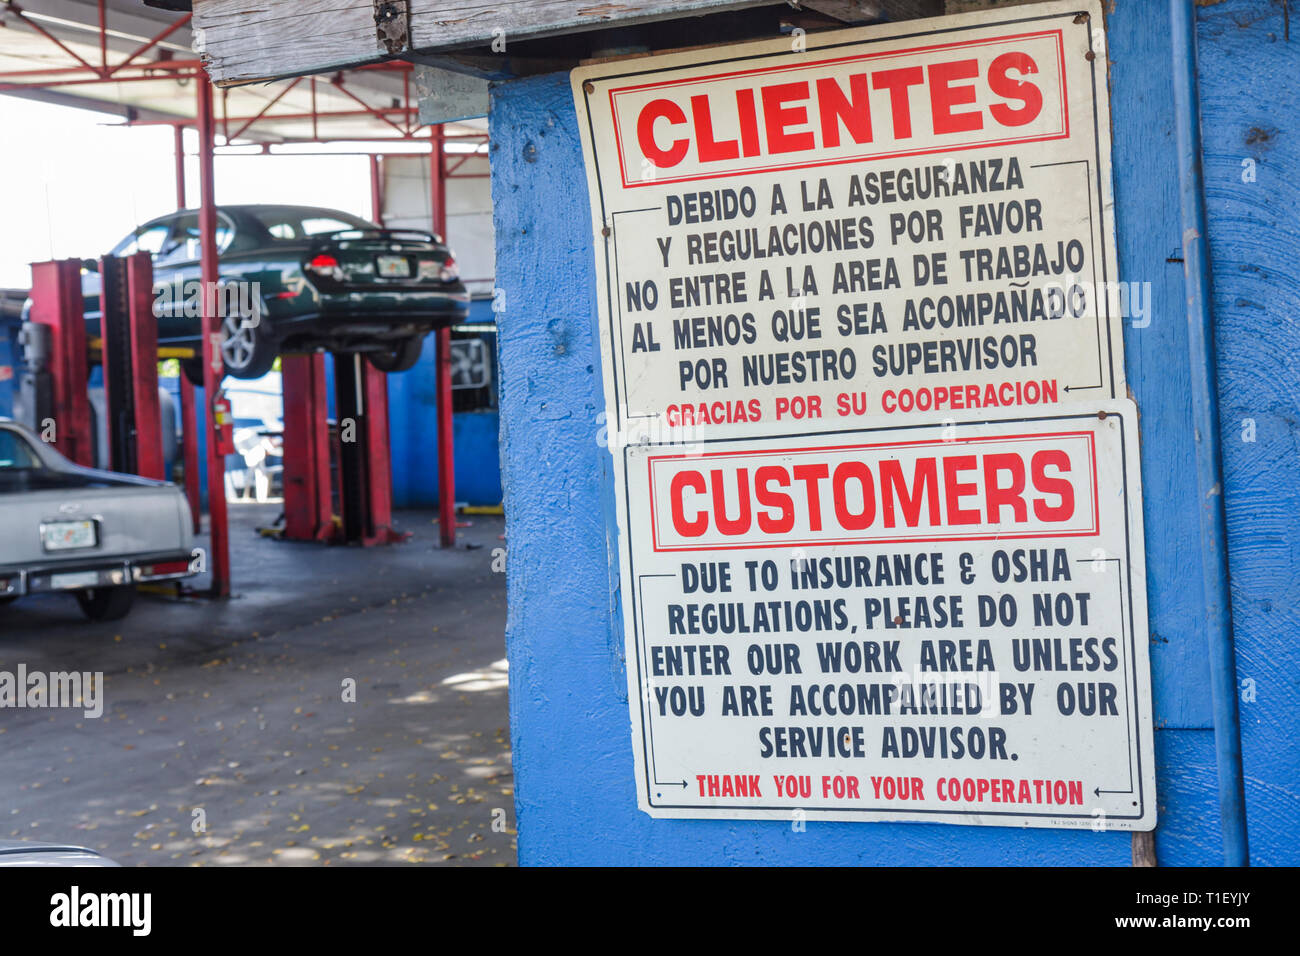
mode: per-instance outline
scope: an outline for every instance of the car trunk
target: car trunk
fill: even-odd
[[[439,290],[452,284],[443,278],[443,271],[452,261],[445,248],[423,234],[393,230],[358,230],[319,239],[312,244],[307,256],[307,270],[315,279],[324,279],[323,289],[333,284],[349,289],[381,290],[386,289],[418,289]]]
[[[61,473],[43,469],[19,469],[0,473],[0,567],[52,563],[84,564],[158,549],[160,541],[180,550],[186,540],[175,490],[162,485],[142,484],[105,477]],[[41,524],[49,525],[52,536],[62,531],[75,539],[77,522],[94,521],[96,542],[94,546],[49,550],[43,546]]]

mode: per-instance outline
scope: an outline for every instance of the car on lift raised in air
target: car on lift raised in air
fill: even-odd
[[[115,620],[130,611],[137,583],[184,578],[196,573],[191,513],[182,491],[171,483],[82,467],[70,461],[21,424],[0,417],[0,605],[30,594],[71,593],[91,620]]]
[[[363,353],[378,370],[399,373],[415,365],[428,332],[465,320],[471,297],[460,280],[454,255],[440,237],[416,230],[388,229],[338,210],[293,205],[235,205],[218,207],[216,232],[220,283],[212,298],[223,327],[222,356],[227,374],[240,379],[255,379],[270,371],[278,354],[318,350]],[[109,254],[120,257],[144,251],[152,255],[159,345],[200,349],[200,239],[198,210],[184,210],[146,222],[118,243]],[[83,288],[89,336],[100,336],[99,279],[95,260],[86,260]],[[181,363],[189,379],[201,385],[201,358]]]

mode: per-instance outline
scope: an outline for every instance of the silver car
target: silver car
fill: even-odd
[[[21,424],[0,417],[0,605],[29,594],[64,592],[74,594],[87,618],[114,621],[129,612],[137,583],[182,578],[194,574],[196,566],[190,508],[180,489],[170,483],[82,467],[71,462]]]
[[[117,867],[118,864],[94,850],[80,846],[47,844],[0,840],[0,867]]]

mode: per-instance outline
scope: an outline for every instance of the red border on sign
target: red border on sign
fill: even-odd
[[[652,550],[657,553],[743,550],[813,546],[925,543],[988,540],[1023,540],[1045,538],[1082,537],[1097,535],[1100,530],[1099,499],[1095,438],[1091,430],[961,438],[949,440],[927,439],[901,442],[734,451],[648,456],[647,464]],[[769,543],[719,544],[692,546],[661,546],[658,540],[655,501],[654,466],[657,461],[688,459],[695,460],[820,452],[839,452],[856,450],[978,443],[1003,443],[1021,441],[1033,441],[1052,438],[1083,438],[1087,441],[1091,473],[1093,520],[1091,528],[1086,530],[1019,533],[1002,531],[977,533],[965,535],[856,537],[832,539],[783,539]]]
[[[805,63],[751,69],[613,88],[608,93],[622,186],[629,188],[752,174],[766,172],[831,166],[873,159],[896,158],[1045,141],[1069,138],[1068,95],[1062,29],[1057,29],[902,49],[860,54]],[[631,92],[732,78],[742,76],[807,70],[828,65],[935,51],[993,44],[1010,40],[1056,37],[1063,132],[959,144],[947,143],[929,148],[886,152],[866,152],[831,160],[788,163],[749,168],[722,169],[690,175],[629,181],[625,162],[619,118],[615,105],[616,95]]]

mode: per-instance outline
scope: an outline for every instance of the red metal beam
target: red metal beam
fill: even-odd
[[[183,370],[179,377],[181,428],[181,448],[184,486],[191,513],[194,533],[199,534],[201,527],[201,497],[197,434],[197,420],[194,386]],[[184,161],[184,126],[178,123],[174,125],[174,147],[176,204],[178,210],[186,208],[186,181]]]
[[[148,51],[174,32],[191,21],[192,14],[186,14],[174,22],[109,70],[108,72],[110,76],[132,63],[135,58]]]
[[[309,112],[273,114],[270,118],[277,121],[303,121],[314,117],[325,118],[349,118],[372,116],[376,113],[402,114],[403,110],[400,106],[373,110],[341,110],[316,113]],[[251,125],[253,121],[263,118],[266,110],[251,117],[243,116],[231,116],[228,121],[232,124],[243,123]],[[139,121],[132,125],[173,125],[177,120],[169,119]],[[232,139],[237,138],[243,130],[239,129],[230,135]],[[384,138],[392,140],[397,138],[389,136]]]
[[[106,81],[100,77],[79,79],[64,79],[46,82],[0,84],[0,92],[35,91],[60,87],[101,84]],[[114,83],[137,82],[158,82],[181,79],[198,79],[200,73],[196,71],[180,74],[171,74],[163,76],[126,76],[114,77],[110,82]]]
[[[106,7],[105,0],[98,0],[97,4],[98,10],[99,36],[101,59],[101,68],[105,76],[108,76],[107,48]]]
[[[114,76],[110,79],[103,78],[96,68],[85,66],[51,67],[36,69],[9,71],[0,71],[0,78],[52,76],[65,76],[71,74],[90,74],[86,78],[86,82],[119,82],[122,78]],[[122,69],[163,75],[139,77],[143,79],[164,79],[169,78],[164,74],[187,72],[197,69],[203,65],[200,60],[184,60],[170,59],[138,64],[122,65]]]
[[[370,114],[391,126],[404,136],[409,136],[407,130],[390,120],[379,110],[373,107],[354,94],[343,85],[341,76],[334,78],[331,82],[334,87],[364,108]]]
[[[186,181],[184,159],[184,128],[182,124],[177,123],[173,125],[174,137],[174,173],[177,210],[186,209]]]
[[[454,547],[456,540],[454,446],[450,344],[450,328],[442,328],[436,331],[436,384],[440,543],[443,548]],[[432,231],[446,239],[447,224],[445,130],[440,123],[432,128],[432,151],[430,159],[432,208],[431,213]]]
[[[106,74],[93,66],[79,55],[68,47],[53,34],[37,22],[26,16],[23,10],[15,3],[10,3],[8,7],[20,20],[48,39],[88,70],[102,77]]]
[[[369,166],[370,172],[372,220],[381,226],[384,226],[383,217],[383,185],[380,158],[378,154],[370,154]]]
[[[227,132],[226,137],[227,144],[233,139],[239,138],[242,133],[267,114],[270,109],[299,84],[302,78],[298,77],[294,79],[286,86],[255,115],[250,118],[239,127],[233,135]],[[228,131],[230,119],[228,116],[226,120]],[[239,123],[239,118],[234,121]]]
[[[221,318],[212,314],[217,296],[207,294],[207,290],[215,289],[219,276],[216,230],[217,217],[214,190],[214,165],[215,123],[211,83],[205,74],[197,84],[197,119],[199,136],[201,281],[205,293],[202,297],[202,346],[204,389],[208,425],[207,448],[211,589],[212,596],[227,597],[230,592],[230,571],[223,457],[216,453],[219,427],[214,406],[224,372],[220,350],[221,336]]]
[[[402,77],[403,83],[403,104],[406,110],[406,115],[409,116],[411,111],[410,98],[410,72],[405,72]],[[409,134],[413,132],[415,124],[408,122],[406,131]],[[415,111],[418,117],[418,109]]]

